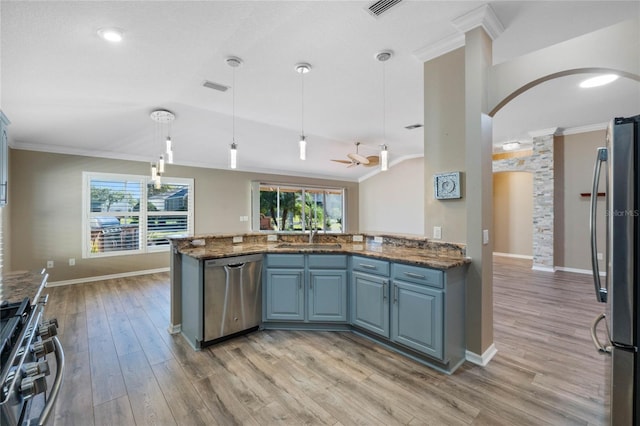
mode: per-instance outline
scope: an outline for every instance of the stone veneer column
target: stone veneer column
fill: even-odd
[[[533,212],[533,269],[554,271],[554,157],[553,145],[554,141],[553,134],[548,134],[543,136],[534,136],[533,143],[533,154],[532,159],[534,163],[533,188],[534,195]]]

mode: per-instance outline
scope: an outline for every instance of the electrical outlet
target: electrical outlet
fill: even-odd
[[[597,260],[604,260],[603,253],[597,253]]]
[[[241,236],[234,236],[233,239],[233,243],[242,243],[243,241],[243,237]]]
[[[438,239],[438,240],[442,238],[442,234],[441,233],[442,230],[440,226],[434,226],[433,229],[433,239]]]
[[[278,236],[275,234],[270,234],[268,235],[267,236],[267,241],[273,242],[277,241]]]
[[[383,237],[377,236],[375,236],[374,239],[374,243],[383,243]]]
[[[75,266],[75,258],[69,258],[68,262],[69,266]]]
[[[45,267],[49,268],[53,268],[54,266],[54,261],[52,260],[48,260],[46,265],[48,265]]]
[[[362,242],[363,240],[363,236],[361,235],[353,235],[352,241],[355,242]]]

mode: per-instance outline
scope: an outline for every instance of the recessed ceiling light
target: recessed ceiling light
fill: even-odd
[[[604,74],[606,75],[601,75],[584,80],[578,85],[582,88],[589,88],[596,87],[608,84],[618,79],[620,77],[615,74]]]
[[[518,141],[509,141],[511,142],[507,142],[503,143],[502,148],[505,151],[512,151],[518,149],[520,146],[520,142]]]
[[[98,35],[105,40],[112,42],[120,42],[123,38],[123,34],[122,30],[115,28],[102,28],[98,30]]]

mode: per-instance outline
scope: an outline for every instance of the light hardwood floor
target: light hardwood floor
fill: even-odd
[[[593,317],[603,309],[595,301],[589,276],[561,272],[551,273],[531,271],[528,261],[496,258],[494,288],[495,344],[499,352],[485,368],[467,362],[451,377],[398,355],[351,333],[271,331],[256,332],[195,353],[180,336],[168,334],[169,294],[168,273],[52,288],[46,314],[59,318],[61,341],[66,351],[66,379],[51,422],[57,425],[216,425],[328,424],[333,425],[456,425],[460,424],[507,425],[536,425],[607,424],[607,360],[593,349],[588,330]]]

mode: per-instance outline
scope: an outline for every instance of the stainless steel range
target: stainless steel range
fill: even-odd
[[[47,275],[43,273],[40,284],[33,298],[28,297],[15,301],[3,301],[0,307],[0,358],[1,362],[0,383],[0,426],[29,425],[44,425],[49,417],[62,384],[64,367],[64,354],[57,336],[57,321],[53,319],[47,321],[43,319],[44,306],[49,295],[41,296],[42,291],[46,284]],[[51,353],[55,356],[55,377],[49,393],[47,379],[51,371],[47,354]]]

